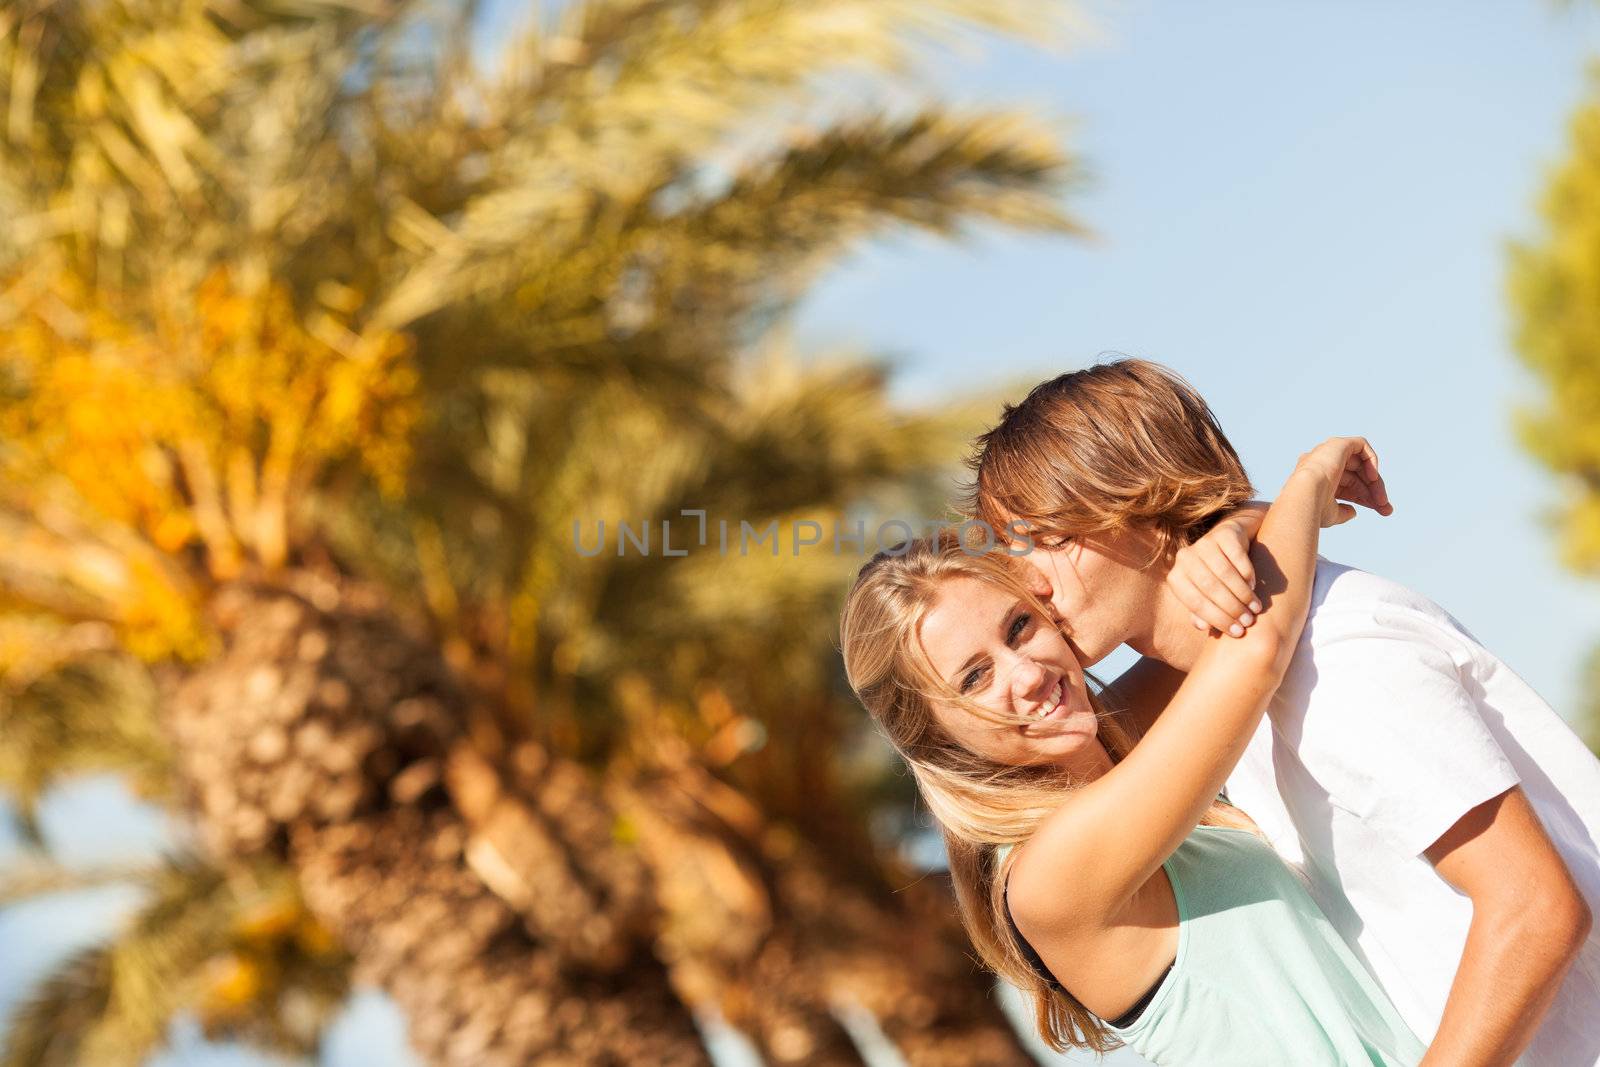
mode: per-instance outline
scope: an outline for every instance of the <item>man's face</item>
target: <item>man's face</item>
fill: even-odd
[[[1047,601],[1071,637],[1085,667],[1093,666],[1121,644],[1152,631],[1163,579],[1159,564],[1149,566],[1156,544],[1154,532],[1140,529],[1116,534],[1103,534],[1042,545],[1036,541],[1031,551],[1019,558],[1026,564],[1032,591]]]

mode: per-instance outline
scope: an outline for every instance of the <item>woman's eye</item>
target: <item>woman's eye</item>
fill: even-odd
[[[1032,617],[1030,613],[1024,612],[1014,620],[1009,633],[1009,639],[1013,641],[1017,640],[1025,630]]]
[[[964,677],[959,691],[962,693],[968,692],[977,682],[981,677],[983,668],[975,668]]]

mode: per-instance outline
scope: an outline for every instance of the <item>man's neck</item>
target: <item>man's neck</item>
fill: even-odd
[[[1156,609],[1152,614],[1149,628],[1130,637],[1125,643],[1142,655],[1156,660],[1185,673],[1191,670],[1210,639],[1208,631],[1202,631],[1194,626],[1190,612],[1163,586],[1156,596]]]

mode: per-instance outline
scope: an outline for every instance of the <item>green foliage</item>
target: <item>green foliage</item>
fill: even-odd
[[[111,949],[107,946],[95,946],[75,954],[42,981],[29,998],[15,1010],[6,1030],[4,1045],[0,1049],[0,1063],[6,1067],[75,1067],[82,1062],[78,1053],[85,1035],[106,1015],[112,982]]]
[[[1597,71],[1597,87],[1573,115],[1569,125],[1569,156],[1550,175],[1540,204],[1544,230],[1536,239],[1512,246],[1509,280],[1518,354],[1539,385],[1539,399],[1517,410],[1517,427],[1525,447],[1559,479],[1563,501],[1551,516],[1564,563],[1582,575],[1600,575],[1600,75]],[[1600,703],[1586,708],[1590,746],[1600,742]],[[1585,674],[1592,681],[1600,668],[1600,660],[1592,657]]]
[[[93,1063],[107,1067],[135,1067],[159,1047],[172,1017],[181,1010],[194,1011],[211,1036],[242,1038],[261,1046],[303,1056],[314,1051],[321,1028],[349,991],[349,960],[303,907],[289,872],[268,867],[241,868],[229,874],[191,858],[178,858],[153,867],[79,871],[40,862],[23,865],[0,883],[0,904],[43,893],[131,883],[144,891],[146,899],[112,939],[77,953],[47,979],[17,1008],[0,1044],[0,1067],[51,1067]]]
[[[156,696],[145,668],[129,657],[111,652],[79,653],[26,685],[0,690],[0,791],[16,802],[26,824],[31,824],[35,805],[43,792],[57,780],[84,772],[107,771],[123,775],[136,792],[152,800],[171,801],[172,775],[171,754],[157,720]]]
[[[1600,702],[1591,697],[1582,717],[1575,725],[1581,735],[1592,751],[1600,755]],[[1596,646],[1590,652],[1584,664],[1580,678],[1583,692],[1587,694],[1600,693],[1600,650],[1600,646]]]
[[[1544,232],[1538,240],[1513,246],[1509,288],[1517,323],[1517,351],[1539,382],[1542,394],[1538,402],[1518,411],[1518,427],[1528,450],[1561,479],[1565,502],[1556,518],[1564,562],[1583,573],[1600,573],[1600,100],[1592,100],[1579,108],[1570,122],[1570,156],[1552,173],[1542,200]]]
[[[1051,3],[888,0],[634,0],[567,5],[554,26],[532,19],[493,72],[479,72],[465,53],[471,5],[417,2],[377,6],[128,0],[108,5],[23,4],[7,13],[0,48],[0,103],[9,120],[0,183],[20,209],[11,284],[0,306],[5,471],[22,490],[10,504],[36,548],[7,562],[0,581],[43,613],[111,621],[122,644],[148,659],[208,654],[200,619],[206,584],[258,565],[269,572],[333,529],[352,558],[390,562],[397,590],[426,589],[435,612],[503,615],[501,655],[522,675],[544,654],[557,692],[608,635],[587,632],[608,582],[571,565],[566,518],[580,501],[590,514],[640,518],[675,492],[636,480],[624,425],[653,464],[740,471],[720,497],[750,521],[840,502],[929,462],[909,446],[927,440],[884,409],[880,377],[830,393],[829,375],[795,385],[812,405],[881,409],[802,456],[763,452],[776,438],[738,435],[747,356],[816,271],[856,241],[896,224],[953,234],[970,219],[1071,231],[1055,197],[1076,174],[1050,130],[1020,114],[924,106],[896,115],[857,106],[819,120],[826,76],[891,72],[908,64],[920,39],[974,27],[1039,33],[1056,13]],[[66,534],[27,521],[48,503],[74,520]],[[377,487],[385,498],[357,511],[348,502]],[[882,455],[866,467],[836,449]]]

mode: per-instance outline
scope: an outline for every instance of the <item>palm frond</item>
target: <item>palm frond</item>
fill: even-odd
[[[0,896],[78,888],[115,881],[131,882],[148,894],[142,905],[107,943],[74,956],[43,981],[19,1011],[6,1034],[0,1064],[89,1063],[126,1067],[138,1064],[163,1040],[169,1022],[180,1010],[196,1011],[209,1032],[304,1056],[315,1048],[321,1028],[349,990],[348,960],[306,913],[291,875],[279,867],[254,866],[225,871],[191,857],[174,856],[150,866],[75,872],[38,862],[8,883]]]
[[[458,222],[440,227],[436,246],[399,279],[375,314],[380,325],[398,329],[463,296],[491,298],[507,274],[526,276],[528,262],[552,263],[593,236],[609,205],[637,203],[644,192],[695,170],[710,149],[747,130],[752,117],[831,70],[854,65],[877,70],[895,69],[908,54],[908,35],[955,22],[978,20],[1015,27],[1012,19],[997,20],[988,6],[955,1],[934,5],[906,0],[739,0],[668,3],[644,2],[579,6],[567,32],[548,39],[536,29],[524,46],[544,48],[543,61],[524,68],[513,64],[487,97],[489,119],[514,133],[488,160],[487,188],[463,206]],[[1038,4],[1031,10],[1044,15],[1051,5]],[[626,15],[627,33],[616,28]]]
[[[50,893],[71,892],[152,880],[156,869],[148,864],[125,864],[85,869],[65,866],[48,860],[33,858],[11,864],[9,870],[0,879],[0,908]]]
[[[658,524],[690,506],[733,520],[826,523],[882,500],[886,484],[931,499],[954,448],[949,415],[896,410],[883,366],[752,358],[812,272],[850,244],[898,225],[954,236],[968,219],[1072,233],[1074,223],[1055,198],[1078,173],[1044,128],[1003,113],[856,114],[783,136],[841,69],[898,79],[926,39],[976,26],[1033,36],[1047,0],[593,0],[526,29],[514,58],[494,75],[470,67],[471,5],[380,0],[29,0],[0,10],[0,209],[16,211],[0,242],[0,774],[27,797],[62,770],[105,765],[171,784],[170,760],[138,659],[176,669],[215,650],[206,598],[218,579],[294,567],[333,540],[345,567],[427,596],[452,655],[462,647],[454,615],[507,682],[498,697],[523,710],[530,691],[565,749],[605,760],[640,706],[698,745],[740,723],[763,723],[798,781],[817,769],[842,718],[825,649],[840,578],[854,562],[833,557],[652,560],[574,555],[571,521],[594,515]],[[180,1009],[194,1008],[217,1031],[302,1050],[347,984],[349,963],[305,909],[290,871],[179,860],[139,875],[150,899],[111,944],[46,984],[16,1053],[116,1066],[138,1062]],[[8,893],[73,885],[68,872],[28,868]],[[720,740],[723,765],[741,749]]]
[[[11,794],[24,814],[30,814],[42,793],[58,780],[73,774],[101,771],[123,774],[137,793],[155,800],[170,799],[173,780],[172,753],[158,722],[157,694],[146,667],[117,650],[102,649],[97,644],[40,670],[36,664],[4,675],[0,701],[0,788]],[[27,614],[0,614],[0,635],[14,635]],[[56,636],[70,651],[73,636],[71,628]],[[38,624],[40,633],[52,632],[48,624]]]
[[[0,1040],[0,1067],[75,1067],[86,1062],[79,1054],[83,1037],[104,1014],[112,996],[113,966],[109,947],[96,946],[77,952],[41,982],[37,989],[14,1009]]]

